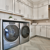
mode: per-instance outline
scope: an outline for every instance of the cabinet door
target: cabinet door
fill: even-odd
[[[19,3],[19,10],[20,12],[19,13],[24,16],[24,4],[20,2]]]
[[[41,36],[46,37],[46,26],[41,26]]]
[[[33,14],[33,10],[30,6],[29,8],[29,18],[32,19]]]
[[[47,37],[50,38],[50,26],[47,26]]]
[[[40,36],[41,26],[36,26],[36,35]]]
[[[13,0],[5,0],[6,5],[5,3],[6,7],[5,5],[7,11],[13,12]]]
[[[29,18],[29,7],[25,5],[25,17],[28,18]]]
[[[47,5],[43,7],[44,19],[47,18],[48,18],[48,5]]]
[[[37,19],[38,14],[36,13],[38,13],[38,9],[36,8],[34,9],[33,10],[33,19]]]
[[[0,8],[1,10],[5,10],[5,0],[0,0]]]
[[[14,0],[15,2],[15,4],[14,9],[16,14],[19,14],[19,4],[18,0]]]
[[[43,14],[43,7],[40,7],[39,10],[39,19],[42,19],[44,15]]]
[[[31,30],[30,37],[31,37],[35,36],[36,32],[36,27],[35,26],[31,26]]]
[[[44,5],[48,5],[48,0],[44,1],[46,2],[43,2]]]
[[[49,6],[50,4],[50,0],[49,1]]]

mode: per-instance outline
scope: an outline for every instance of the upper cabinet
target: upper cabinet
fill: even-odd
[[[49,20],[48,11],[48,5],[47,5],[43,7],[44,19],[46,18],[47,19],[48,18]]]
[[[29,7],[29,18],[32,19],[33,13],[33,8]]]
[[[19,13],[24,16],[24,9],[25,11],[24,7],[25,7],[23,3],[19,2]]]
[[[5,0],[0,0],[0,10],[5,10]]]
[[[50,4],[50,0],[49,1],[49,6]]]
[[[49,19],[49,15],[48,11],[49,13],[48,8],[48,0],[41,2],[38,4],[33,6],[33,20],[39,20],[42,19],[40,20],[45,19]]]
[[[5,7],[6,11],[13,12],[13,0],[5,0]]]
[[[39,19],[43,19],[44,15],[43,14],[43,7],[40,7],[39,10]]]
[[[14,2],[15,6],[14,4],[14,12],[17,14],[19,14],[19,10],[20,12],[19,7],[19,1],[18,0],[14,0],[15,4]]]
[[[6,11],[9,12],[13,12],[13,0],[0,0],[0,10]]]
[[[46,5],[44,6],[39,8],[39,19],[48,19],[49,18],[48,15],[48,5]]]
[[[33,19],[38,19],[38,8],[34,8],[33,11]]]
[[[30,6],[25,5],[25,13],[24,18],[31,19],[32,19],[33,12],[33,8],[29,7]]]
[[[49,19],[49,13],[48,15],[49,10],[48,12],[48,6],[46,2],[43,3],[45,4],[39,4],[38,7],[34,8],[33,9],[33,19],[38,19],[36,20],[45,19]]]

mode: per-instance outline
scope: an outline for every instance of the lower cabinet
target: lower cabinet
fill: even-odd
[[[40,27],[42,26],[36,26],[36,35],[40,36]]]
[[[35,36],[36,32],[36,26],[31,25],[31,30],[30,37],[31,37]]]
[[[31,25],[31,30],[30,37],[32,37],[36,35],[38,36],[50,38],[50,25],[45,26],[47,25],[38,25],[34,26],[36,25]]]
[[[36,26],[36,35],[44,37],[46,37],[47,33],[46,32],[46,26],[42,25],[38,25],[40,26]]]
[[[50,26],[47,26],[47,38],[50,38]]]
[[[41,26],[41,36],[46,37],[46,26]]]

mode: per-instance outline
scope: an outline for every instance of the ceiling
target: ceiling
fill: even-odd
[[[37,4],[41,2],[45,1],[47,0],[28,0],[33,2],[33,4]]]
[[[33,2],[37,2],[41,0],[32,0]]]
[[[31,0],[34,2],[44,1],[46,0]]]

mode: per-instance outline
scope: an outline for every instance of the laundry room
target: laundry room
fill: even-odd
[[[50,0],[0,0],[0,50],[50,50]]]

